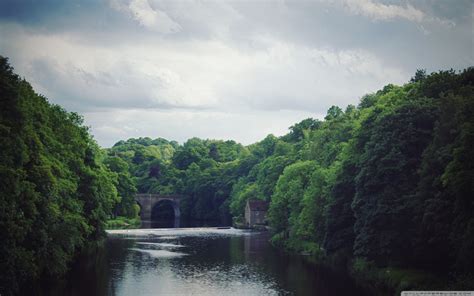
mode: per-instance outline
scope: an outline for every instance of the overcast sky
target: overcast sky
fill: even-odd
[[[256,142],[270,133],[284,135],[290,125],[309,117],[322,118],[331,105],[357,104],[362,95],[378,90],[388,83],[401,84],[406,83],[419,67],[429,72],[444,69],[462,69],[474,65],[473,48],[473,0],[424,0],[408,1],[352,0],[277,1],[166,1],[156,0],[52,1],[0,0],[0,55],[8,56],[16,72],[27,79],[37,91],[68,110],[81,113],[100,145],[109,147],[119,140],[138,136],[161,137],[182,142],[191,137],[230,139],[246,144]]]

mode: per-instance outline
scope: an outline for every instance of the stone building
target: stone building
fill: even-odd
[[[245,223],[247,227],[252,227],[256,225],[256,224],[260,224],[261,225],[266,224],[266,215],[269,207],[268,202],[261,200],[248,200],[245,209]]]

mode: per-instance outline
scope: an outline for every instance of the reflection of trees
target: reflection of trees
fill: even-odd
[[[230,237],[229,240],[229,259],[231,264],[239,264],[243,262],[244,260],[244,254],[242,251],[243,245],[242,247],[243,242],[242,237]]]
[[[266,234],[224,237],[220,236],[202,237],[188,237],[140,239],[109,238],[103,247],[84,254],[75,270],[73,289],[67,290],[63,289],[51,295],[102,295],[129,294],[135,291],[149,291],[156,288],[156,293],[175,291],[194,292],[218,291],[223,292],[233,290],[237,284],[246,292],[279,291],[286,290],[298,295],[360,295],[347,276],[338,274],[331,270],[320,267],[299,256],[283,253],[270,245]],[[162,249],[186,253],[190,255],[178,258],[154,258],[148,254],[132,250],[133,248],[158,250]],[[184,245],[184,248],[172,249],[155,245],[138,245],[138,241]]]
[[[74,263],[71,270],[67,276],[65,284],[57,283],[52,287],[48,287],[47,292],[43,295],[107,295],[114,294],[114,287],[109,285],[113,276],[109,272],[109,263],[111,259],[111,256],[118,255],[120,259],[121,254],[116,254],[117,252],[116,248],[110,248],[109,240],[104,243],[87,247],[79,254]]]

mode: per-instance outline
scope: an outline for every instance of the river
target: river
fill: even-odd
[[[271,246],[268,241],[270,235],[266,232],[254,232],[230,228],[224,229],[207,227],[201,228],[116,230],[108,231],[108,237],[103,247],[91,253],[82,255],[74,266],[67,280],[49,286],[46,295],[121,295],[128,296],[151,295],[246,295],[309,295],[313,296],[342,295],[364,295],[363,291],[358,288],[350,278],[309,262],[302,256],[285,254]]]

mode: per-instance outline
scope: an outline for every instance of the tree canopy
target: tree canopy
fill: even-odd
[[[53,277],[64,273],[73,257],[88,241],[96,241],[103,237],[106,219],[117,216],[136,218],[139,210],[134,200],[134,193],[182,194],[188,197],[180,203],[182,217],[197,219],[242,219],[246,200],[258,199],[270,202],[268,218],[274,244],[288,250],[309,253],[320,257],[343,256],[351,260],[362,260],[380,267],[391,266],[423,269],[472,276],[474,261],[474,67],[458,72],[451,70],[428,74],[420,69],[409,82],[401,86],[389,84],[379,91],[363,96],[358,106],[330,107],[323,120],[308,118],[290,127],[288,133],[280,137],[270,135],[248,147],[232,141],[191,138],[182,144],[164,139],[139,138],[119,141],[112,148],[100,149],[77,113],[68,112],[34,92],[29,83],[15,75],[6,58],[0,57],[0,218],[1,294],[18,290],[20,284],[45,276]]]
[[[74,255],[89,241],[95,241],[104,236],[104,225],[113,206],[118,200],[116,185],[118,178],[101,162],[102,152],[90,135],[79,114],[67,112],[59,106],[50,104],[44,97],[35,93],[29,83],[14,74],[6,58],[0,57],[0,239],[0,294],[5,295],[18,292],[19,288],[40,277],[55,277],[63,275]]]

